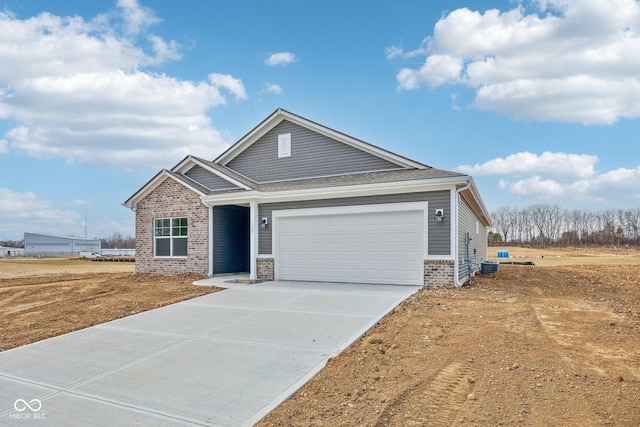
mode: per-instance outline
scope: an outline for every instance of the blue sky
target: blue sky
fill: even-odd
[[[640,207],[640,145],[640,4],[637,0],[433,1],[302,2],[286,1],[263,2],[94,0],[44,1],[7,0],[0,13],[0,239],[21,239],[25,231],[84,235],[86,213],[89,237],[105,237],[117,232],[134,235],[134,215],[120,204],[162,168],[170,168],[188,154],[212,159],[279,107],[437,168],[472,174],[490,211],[502,206],[524,206],[537,202],[556,203],[564,207],[597,210]]]

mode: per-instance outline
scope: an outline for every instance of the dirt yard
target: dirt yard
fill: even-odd
[[[478,277],[472,287],[460,289],[424,289],[403,303],[358,342],[330,361],[322,372],[261,422],[261,426],[479,426],[640,426],[640,266],[591,265],[579,267],[500,266],[500,272]]]
[[[460,289],[424,289],[403,303],[359,341],[328,363],[327,367],[292,397],[261,421],[260,426],[491,426],[502,425],[535,426],[640,426],[640,266],[634,253],[628,259],[615,255],[621,264],[615,265],[608,258],[600,265],[595,254],[563,254],[559,257],[548,256],[534,266],[501,266],[498,273],[476,276],[473,286]],[[132,265],[70,261],[65,265],[32,262],[36,272],[6,260],[0,260],[0,349],[6,349],[213,291],[190,285],[195,276],[133,276]],[[542,260],[540,253],[526,253],[531,260]]]
[[[0,351],[76,330],[183,300],[213,292],[219,289],[191,285],[202,276],[190,274],[175,276],[133,275],[134,263],[95,262],[80,260],[42,259],[44,260],[0,259]]]

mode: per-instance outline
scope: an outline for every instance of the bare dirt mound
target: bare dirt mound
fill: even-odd
[[[596,266],[578,267],[501,266],[498,273],[477,277],[472,287],[461,289],[424,289],[406,301],[355,344],[330,361],[325,369],[259,424],[263,426],[333,426],[492,425],[546,426],[555,425],[578,426],[640,426],[640,266]]]

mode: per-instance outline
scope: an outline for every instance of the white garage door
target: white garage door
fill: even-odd
[[[285,211],[287,216],[279,216],[274,211],[274,218],[277,222],[275,241],[276,278],[283,280],[323,281],[344,282],[423,285],[423,271],[425,226],[424,209],[374,212],[334,213],[335,209],[329,208],[306,211],[305,215],[296,216],[290,211]]]

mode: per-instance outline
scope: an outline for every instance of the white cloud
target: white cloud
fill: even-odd
[[[429,46],[430,38],[428,37],[423,40],[419,47],[411,51],[407,52],[400,46],[395,46],[395,45],[385,48],[385,54],[387,59],[390,60],[394,59],[396,57],[408,58],[412,58],[418,56],[427,55],[429,52],[428,48]]]
[[[458,93],[453,93],[450,95],[451,103],[451,107],[453,111],[460,111],[461,109],[457,102],[458,100]]]
[[[481,164],[469,165],[462,165],[456,168],[457,171],[470,175],[513,176],[521,176],[541,173],[556,178],[587,178],[594,175],[595,166],[599,159],[594,155],[545,152],[540,155],[528,152],[521,152],[510,155],[505,158],[496,158]]]
[[[77,17],[60,17],[45,13],[24,20],[18,19],[9,12],[0,12],[0,96],[0,119],[13,123],[0,142],[0,153],[17,153],[33,157],[58,157],[73,163],[130,168],[148,167],[153,169],[170,166],[189,153],[212,159],[227,146],[222,133],[214,128],[206,112],[212,107],[226,104],[229,98],[236,101],[248,98],[242,80],[226,74],[212,73],[204,81],[187,81],[161,74],[144,71],[144,67],[180,58],[179,45],[148,32],[148,27],[160,21],[150,9],[140,7],[135,0],[120,0],[116,13],[107,13],[90,20]]]
[[[398,46],[392,46],[385,48],[385,55],[388,60],[391,60],[396,57],[400,57],[402,56],[404,52],[403,48],[402,48]]]
[[[265,60],[265,64],[269,66],[286,65],[298,61],[296,55],[290,52],[280,52],[278,53],[273,53]]]
[[[112,236],[114,232],[118,232],[125,236],[135,236],[135,221],[118,221],[108,216],[103,216],[103,217],[93,220],[89,217],[88,227],[89,231],[88,234],[92,237],[101,237]]]
[[[10,239],[22,239],[22,232],[43,232],[50,229],[53,223],[61,234],[76,234],[82,230],[81,215],[73,211],[56,209],[50,201],[46,200],[31,192],[16,192],[6,188],[0,188],[0,235]]]
[[[154,53],[155,60],[154,63],[160,64],[160,63],[171,60],[179,60],[182,56],[179,51],[180,47],[178,43],[172,40],[167,43],[165,40],[160,37],[153,35],[149,35],[148,39],[152,44],[152,49]]]
[[[566,184],[562,184],[552,179],[545,179],[536,175],[535,177],[525,179],[512,183],[504,183],[511,193],[518,196],[525,196],[543,200],[552,199],[557,199],[564,196],[567,192],[570,185]]]
[[[536,176],[512,182],[508,180],[501,180],[499,187],[513,195],[536,199],[542,201],[554,201],[561,200],[565,202],[586,205],[591,205],[595,204],[612,206],[627,202],[637,203],[640,199],[640,193],[636,184],[640,177],[640,166],[633,169],[622,168],[594,176],[588,179],[573,181],[562,181]]]
[[[243,84],[241,80],[227,74],[211,73],[208,77],[210,81],[212,86],[216,91],[218,95],[220,95],[219,88],[223,88],[229,91],[234,96],[236,100],[246,99],[247,95]],[[220,98],[224,101],[223,97]]]
[[[409,90],[416,89],[425,84],[434,87],[446,84],[465,85],[476,90],[475,107],[527,120],[570,122],[589,124],[610,124],[622,118],[640,118],[640,3],[636,0],[531,0],[529,10],[522,4],[504,13],[494,9],[482,13],[464,8],[455,10],[438,21],[431,36],[424,40],[415,52],[427,55],[424,64],[419,68],[404,68],[397,75],[399,88]],[[386,50],[388,59],[407,55],[401,48],[393,47]]]
[[[552,153],[548,152],[538,155],[526,152],[521,152],[506,157],[493,159],[481,164],[459,166],[455,170],[468,174],[478,176],[495,176],[500,177],[497,183],[497,188],[514,196],[541,201],[553,201],[562,200],[567,203],[587,205],[597,204],[602,205],[621,205],[619,203],[640,201],[640,191],[636,183],[640,180],[640,165],[634,169],[623,168],[602,172],[595,169],[598,160],[597,156],[582,154]]]
[[[131,34],[137,34],[147,29],[148,27],[161,21],[155,14],[153,10],[145,7],[141,7],[136,0],[118,0],[117,4],[119,8],[121,8],[123,19],[126,25],[126,31]]]
[[[263,86],[264,87],[263,92],[272,94],[281,95],[282,93],[282,87],[277,84],[273,84],[266,82],[265,82]]]

